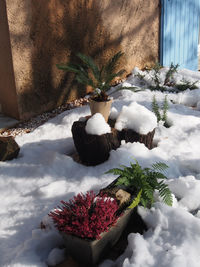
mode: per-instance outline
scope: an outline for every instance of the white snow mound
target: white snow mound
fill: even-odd
[[[126,128],[131,129],[140,134],[147,134],[147,133],[152,131],[157,125],[157,119],[153,112],[152,112],[143,106],[134,102],[127,106],[123,106],[122,110],[120,113],[115,125],[115,128],[120,131]]]
[[[109,125],[106,122],[102,114],[98,113],[96,113],[87,121],[85,129],[88,134],[96,135],[100,135],[108,133],[111,133],[111,129]]]

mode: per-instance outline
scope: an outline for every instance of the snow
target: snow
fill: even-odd
[[[108,133],[112,132],[110,127],[106,122],[102,114],[98,113],[96,113],[87,121],[85,129],[88,134],[95,135],[100,135]]]
[[[160,123],[156,128],[154,140],[155,147],[150,151],[142,143],[126,143],[122,141],[121,146],[115,151],[111,151],[109,159],[105,163],[91,167],[82,165],[74,161],[71,156],[75,151],[71,131],[72,124],[81,118],[90,115],[89,107],[86,106],[62,113],[44,124],[31,133],[15,137],[21,148],[18,158],[11,161],[0,162],[0,199],[1,203],[0,220],[0,266],[37,267],[57,264],[67,258],[67,252],[63,246],[63,240],[54,227],[48,213],[59,204],[60,200],[68,200],[78,193],[93,190],[97,192],[115,179],[114,175],[105,172],[120,165],[128,165],[135,159],[144,167],[150,166],[154,163],[160,161],[166,163],[169,167],[166,174],[168,178],[167,182],[173,194],[174,202],[173,207],[169,207],[157,201],[151,209],[138,208],[138,211],[148,226],[148,230],[144,234],[132,233],[128,236],[128,245],[126,250],[115,262],[107,260],[102,263],[101,267],[116,266],[125,267],[129,266],[136,267],[199,267],[200,257],[199,251],[200,241],[200,153],[199,145],[200,127],[200,113],[199,108],[200,90],[188,90],[179,93],[152,91],[148,89],[135,93],[129,90],[118,91],[114,93],[113,112],[115,118],[122,112],[124,108],[133,105],[142,107],[151,113],[151,105],[154,94],[159,104],[161,104],[166,94],[169,104],[168,119],[172,127],[166,128]],[[200,80],[200,73],[181,69],[176,75],[176,80],[180,81],[184,78],[193,81]],[[136,69],[126,81],[126,86],[146,86],[135,74],[140,70]],[[143,111],[136,118],[137,123],[143,120]],[[151,85],[150,72],[146,74],[145,78]],[[196,84],[200,89],[200,82]],[[148,120],[147,125],[152,124]],[[163,76],[166,69],[162,71]]]
[[[113,120],[116,120],[119,115],[119,113],[115,107],[112,107],[111,110],[109,118]]]
[[[123,106],[122,110],[119,115],[116,122],[115,127],[117,130],[121,131],[121,130],[126,128],[131,129],[140,134],[144,134],[144,135],[152,131],[157,125],[157,119],[154,113],[149,110],[143,106],[134,102],[127,106]]]
[[[171,208],[161,203],[156,203],[154,207],[149,210],[143,210],[141,207],[139,213],[141,214],[149,229],[143,236],[137,233],[131,233],[128,237],[128,246],[125,252],[117,261],[115,266],[121,266],[125,267],[140,266],[150,267],[155,266],[164,267],[168,266],[179,267],[199,267],[199,263],[200,257],[199,252],[200,240],[197,235],[200,235],[200,222],[198,218],[180,208]],[[113,261],[108,261],[101,265],[101,267],[106,266],[113,266]]]
[[[48,266],[56,266],[54,265],[58,264],[64,260],[65,260],[66,254],[66,249],[65,249],[53,248],[55,249],[51,249],[53,250],[49,253],[47,261]]]

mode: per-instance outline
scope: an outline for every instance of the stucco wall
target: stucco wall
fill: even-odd
[[[21,119],[25,119],[36,114],[52,108],[56,105],[60,104],[64,101],[77,97],[84,94],[85,89],[73,82],[73,75],[64,73],[56,68],[55,64],[74,60],[74,55],[78,52],[88,54],[96,59],[101,64],[119,50],[125,52],[125,56],[121,61],[121,67],[126,68],[127,74],[130,73],[134,66],[143,67],[147,64],[149,65],[158,60],[159,42],[159,0],[117,0],[113,1],[109,0],[75,0],[71,1],[55,0],[7,0],[7,10],[11,41],[12,52],[16,85]]]
[[[18,107],[16,91],[14,75],[12,60],[11,48],[10,44],[9,31],[7,17],[6,8],[6,4],[4,0],[0,0],[0,101],[1,109],[3,110],[4,114],[9,115],[13,117],[18,118]]]

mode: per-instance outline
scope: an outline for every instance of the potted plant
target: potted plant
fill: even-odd
[[[100,113],[102,114],[107,122],[109,116],[111,104],[112,104],[112,100],[106,92],[111,86],[111,84],[114,78],[119,77],[125,72],[125,70],[121,70],[115,73],[115,69],[118,61],[123,54],[122,52],[118,52],[102,67],[97,66],[93,59],[89,56],[79,53],[78,52],[77,57],[80,61],[80,64],[76,63],[61,64],[57,64],[57,67],[62,70],[75,73],[75,77],[78,82],[87,86],[91,86],[93,88],[94,92],[93,96],[90,99],[90,104],[91,114]]]
[[[109,197],[105,194],[96,195],[91,191],[84,194],[79,194],[69,201],[70,202],[61,201],[63,207],[59,207],[50,213],[49,215],[53,220],[57,229],[60,231],[64,239],[65,245],[69,253],[74,259],[90,266],[95,265],[108,250],[117,242],[128,222],[128,220],[131,214],[131,210],[125,210],[122,214],[122,210],[120,210],[119,205],[116,199]]]

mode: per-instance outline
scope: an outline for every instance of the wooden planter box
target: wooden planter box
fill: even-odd
[[[116,224],[110,228],[108,232],[105,232],[101,234],[101,239],[92,241],[79,238],[75,236],[64,234],[62,234],[64,239],[65,245],[69,253],[74,259],[75,260],[87,266],[92,266],[99,262],[104,255],[114,246],[119,239],[122,233],[126,227],[132,214],[134,209],[126,209],[121,217],[118,219]]]
[[[136,232],[143,233],[143,231],[147,229],[145,224],[141,218],[137,213],[136,209],[129,209],[128,207],[135,193],[133,192],[128,193],[125,187],[124,191],[130,195],[130,202],[129,201],[124,204],[121,198],[120,203],[123,203],[119,208],[118,212],[122,214],[118,219],[115,225],[111,226],[108,232],[104,232],[100,235],[101,239],[92,241],[63,233],[61,233],[63,237],[65,245],[70,256],[76,261],[82,264],[82,265],[90,267],[95,265],[109,254],[112,252],[112,248],[119,240],[122,235],[122,240],[126,240],[129,233],[132,232]],[[124,186],[116,186],[116,182],[118,181],[118,177],[114,181],[104,188],[100,190],[99,194],[106,194],[111,197],[115,197],[119,200],[117,197],[118,191]],[[117,257],[122,252],[121,249]],[[123,198],[127,200],[126,195]],[[124,241],[123,244],[124,247]]]

